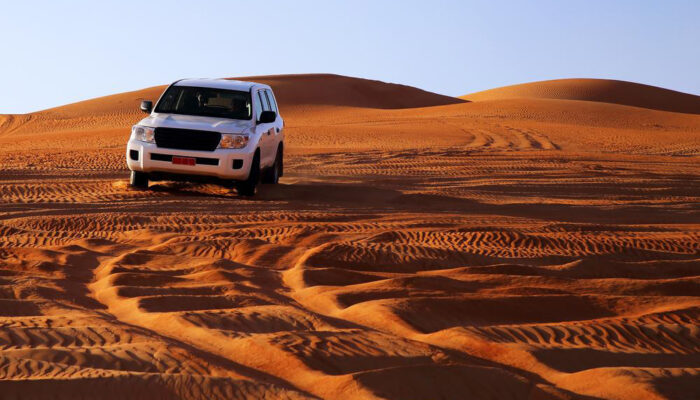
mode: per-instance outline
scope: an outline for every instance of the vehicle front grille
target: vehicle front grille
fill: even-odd
[[[202,151],[214,151],[217,147],[221,138],[221,134],[217,132],[184,129],[168,128],[155,128],[155,142],[158,147],[174,149]]]

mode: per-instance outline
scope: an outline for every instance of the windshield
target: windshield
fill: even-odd
[[[183,86],[171,86],[167,90],[155,108],[155,112],[160,113],[167,113],[235,119],[242,119],[246,120],[251,119],[251,102],[250,93],[242,91],[229,90],[212,88],[193,87]]]

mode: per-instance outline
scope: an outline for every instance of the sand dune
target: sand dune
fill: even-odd
[[[635,84],[600,81],[561,81],[483,92],[466,102],[408,87],[333,75],[253,77],[274,86],[286,119],[288,159],[281,186],[263,186],[255,199],[243,199],[217,186],[164,182],[140,192],[127,188],[123,150],[131,125],[141,118],[138,101],[157,98],[164,86],[99,98],[29,114],[0,116],[0,393],[9,398],[139,398],[234,399],[241,398],[408,399],[683,399],[699,397],[700,363],[700,119],[693,98]]]
[[[302,74],[300,75],[287,75],[232,78],[265,83],[273,87],[281,106],[286,107],[309,105],[318,106],[322,105],[367,108],[392,109],[413,108],[463,103],[464,100],[421,90],[413,87],[376,81],[330,74]]]
[[[281,107],[291,109],[310,106],[354,107],[384,109],[398,109],[464,103],[461,99],[441,95],[406,86],[337,75],[323,74],[310,75],[287,75],[235,78],[230,79],[251,80],[268,84],[274,87]],[[57,131],[121,128],[128,126],[138,120],[141,115],[138,106],[141,100],[151,100],[155,102],[167,86],[163,85],[145,89],[97,98],[23,115],[0,115],[0,135],[16,131],[20,133],[43,133]]]
[[[492,89],[462,96],[461,98],[470,101],[482,101],[508,99],[516,98],[578,100],[618,104],[667,111],[695,114],[700,114],[700,96],[675,91],[648,85],[616,80],[594,79],[561,79],[528,83]]]
[[[286,75],[280,76],[240,78],[260,81],[271,84],[275,89],[291,135],[290,148],[293,152],[342,151],[349,148],[357,148],[362,150],[416,148],[457,145],[478,149],[504,150],[547,149],[562,148],[566,150],[682,155],[697,154],[700,144],[695,133],[700,127],[700,120],[697,116],[673,112],[655,111],[601,101],[584,101],[577,97],[545,98],[511,98],[504,96],[492,100],[466,103],[459,99],[434,94],[410,87],[335,75]],[[165,86],[160,86],[142,90],[98,98],[30,114],[3,116],[4,122],[0,121],[0,137],[11,135],[13,140],[4,145],[23,149],[36,148],[43,151],[35,157],[45,157],[46,150],[54,151],[68,145],[101,148],[122,146],[125,130],[142,117],[137,105],[144,99],[156,100]],[[615,94],[625,98],[636,98],[638,86],[630,85],[615,88]],[[584,82],[591,91],[600,90],[608,81],[590,80]],[[94,133],[95,137],[90,141],[78,140],[88,132]],[[682,95],[675,103],[690,104]],[[667,90],[663,96],[656,96],[659,102],[666,102]],[[115,158],[114,167],[120,166],[121,160]],[[600,135],[606,136],[607,140],[601,143]]]

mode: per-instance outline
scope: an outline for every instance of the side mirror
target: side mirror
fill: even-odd
[[[276,112],[272,111],[263,111],[261,114],[260,118],[257,123],[271,123],[275,121],[277,117],[277,116]]]
[[[145,113],[150,114],[152,110],[153,105],[152,101],[144,100],[143,100],[140,105],[140,109]]]

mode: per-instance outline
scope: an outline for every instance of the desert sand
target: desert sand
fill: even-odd
[[[156,100],[163,86],[94,99],[30,114],[0,116],[0,398],[201,399],[276,398],[375,399],[700,399],[700,97],[628,82],[580,79],[523,84],[454,98],[400,85],[334,75],[292,75],[248,78],[273,85],[286,121],[286,173],[279,186],[263,185],[256,198],[242,198],[218,186],[177,183],[152,183],[149,192],[128,189],[124,152],[130,126],[143,117],[137,107],[141,99]]]

